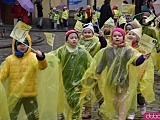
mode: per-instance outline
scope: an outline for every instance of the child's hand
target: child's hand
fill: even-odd
[[[103,32],[101,31],[99,31],[99,36],[103,36]]]
[[[43,57],[42,52],[38,50],[35,51],[35,52],[38,57]]]
[[[143,56],[146,60],[147,59],[150,57],[151,53],[145,53],[147,54],[143,54]]]

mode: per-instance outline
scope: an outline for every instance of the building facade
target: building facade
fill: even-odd
[[[99,7],[103,4],[104,0],[47,0],[43,0],[43,11],[44,17],[43,17],[44,19],[43,24],[46,26],[50,25],[49,24],[49,18],[48,14],[50,10],[50,8],[54,6],[55,7],[61,4],[64,4],[68,6],[70,14],[69,15],[71,19],[73,18],[73,14],[75,9],[82,6],[84,7],[84,11],[85,10],[87,5],[93,6],[95,2],[96,1],[96,6]],[[4,3],[3,0],[0,0],[0,24],[11,25],[13,25],[13,17],[12,13],[11,8],[12,5]],[[34,25],[35,24],[36,26],[37,18],[37,12],[36,7],[35,5],[35,10],[34,12],[30,14],[29,19],[30,19],[29,23],[30,25]],[[119,7],[119,9],[121,5],[123,0],[111,0],[111,6],[115,5],[115,2]],[[129,3],[131,3],[134,1],[132,0],[128,0]],[[36,1],[34,0],[30,0],[34,3]]]

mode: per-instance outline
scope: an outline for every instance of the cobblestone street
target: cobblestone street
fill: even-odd
[[[67,31],[55,31],[48,29],[39,30],[35,28],[34,28],[32,29],[31,29],[30,33],[32,41],[32,48],[36,50],[40,50],[44,52],[45,53],[50,52],[52,49],[52,47],[47,44],[46,39],[44,33],[45,32],[51,32],[55,34],[55,40],[53,48],[54,51],[56,49],[65,43],[65,32]],[[0,36],[0,63],[2,63],[7,56],[11,54],[11,42],[12,40],[10,36],[9,38],[10,33],[13,28],[9,27],[7,27],[6,30],[5,38],[1,38]],[[152,103],[149,105],[147,105],[147,112],[159,112],[160,114],[160,77],[155,70],[155,80],[154,89],[156,96],[156,100]],[[96,105],[93,109],[92,107],[92,120],[99,120],[98,113],[98,108]],[[136,120],[140,120],[142,119],[139,113],[137,113],[136,116]],[[1,27],[0,29],[2,29]]]

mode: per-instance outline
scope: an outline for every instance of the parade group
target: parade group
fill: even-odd
[[[110,0],[104,0],[104,4],[99,8],[91,9],[90,5],[87,5],[87,8],[84,12],[83,7],[81,7],[75,10],[74,19],[77,21],[73,30],[68,30],[65,35],[66,40],[65,44],[57,49],[47,53],[44,53],[38,50],[31,52],[32,43],[29,33],[23,43],[15,39],[12,40],[12,54],[7,57],[0,67],[0,79],[2,83],[0,83],[0,118],[3,120],[17,120],[18,118],[21,120],[25,119],[32,120],[57,120],[57,114],[62,114],[65,120],[73,120],[92,119],[91,109],[97,103],[99,107],[98,110],[99,120],[134,120],[136,113],[139,112],[143,117],[147,111],[147,105],[151,104],[155,99],[154,86],[154,72],[160,70],[160,18],[153,6],[153,0],[148,0],[146,6],[148,7],[148,11],[144,11],[139,14],[134,15],[133,5],[124,3],[121,4],[128,6],[127,7],[128,12],[123,13],[116,4],[111,8],[110,7]],[[59,17],[59,12],[54,6],[49,14],[53,29],[58,29],[60,24]],[[68,16],[69,12],[65,6],[62,14],[63,26],[66,30],[68,29]],[[21,107],[23,104],[23,110]]]

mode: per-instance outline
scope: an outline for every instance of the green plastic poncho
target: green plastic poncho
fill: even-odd
[[[99,38],[94,35],[93,37],[89,38],[88,39],[83,37],[84,36],[80,37],[79,44],[85,48],[90,54],[92,57],[100,50],[100,45]]]
[[[87,51],[83,49],[78,46],[74,47],[74,48],[70,46],[70,45],[66,43],[66,44],[55,51],[53,51],[59,59],[60,61],[60,71],[61,75],[60,84],[59,105],[58,108],[59,112],[64,113],[65,119],[68,120],[81,120],[82,107],[83,103],[79,103],[79,101],[82,89],[81,79],[86,70],[89,66],[92,59],[90,55]]]
[[[104,101],[99,110],[104,120],[119,120],[117,119],[125,120],[125,118],[131,105],[132,100],[137,91],[137,86],[138,80],[137,82],[138,73],[137,71],[138,67],[135,67],[135,62],[140,55],[140,53],[128,46],[115,48],[116,47],[110,46],[99,51],[95,56],[91,65],[83,77],[83,91],[81,97],[82,98],[91,91],[95,84],[96,84],[95,79],[97,80],[99,88],[104,97]]]

